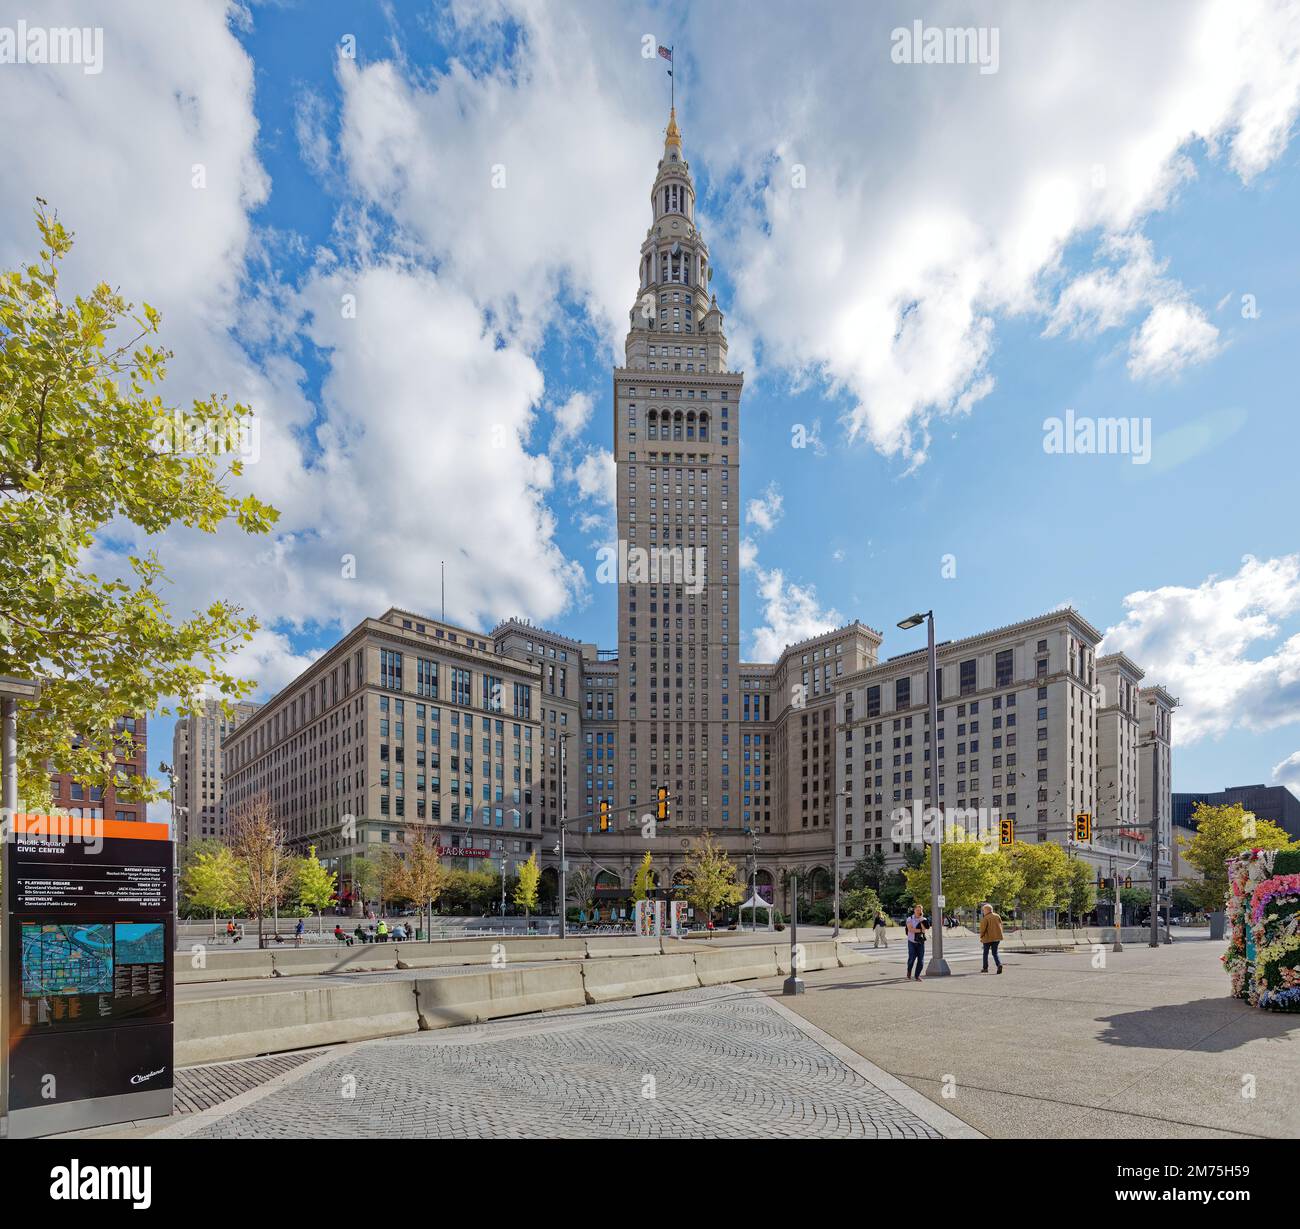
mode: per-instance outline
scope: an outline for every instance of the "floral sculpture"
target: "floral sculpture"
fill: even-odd
[[[1228,862],[1228,912],[1231,928],[1228,947],[1223,958],[1234,996],[1245,998],[1253,1005],[1272,1010],[1300,1011],[1300,849],[1251,850]]]

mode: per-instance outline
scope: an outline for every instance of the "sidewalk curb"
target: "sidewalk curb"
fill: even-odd
[[[982,1133],[887,1072],[868,1061],[859,1054],[790,1009],[769,993],[753,991],[753,993],[766,999],[770,1007],[841,1062],[903,1106],[947,1139],[987,1139]]]

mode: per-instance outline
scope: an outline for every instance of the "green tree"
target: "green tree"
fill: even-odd
[[[318,859],[315,845],[310,845],[307,857],[298,859],[294,868],[293,890],[298,902],[308,910],[318,914],[318,934],[323,932],[322,910],[334,900],[337,884],[338,874],[327,869]]]
[[[979,841],[966,839],[956,828],[951,828],[941,850],[942,872],[942,887],[946,910],[973,907],[988,899],[994,860]],[[915,900],[928,910],[933,906],[930,885],[932,847],[927,844],[918,866],[906,868],[904,872],[908,889]]]
[[[652,867],[652,854],[647,849],[636,872],[632,888],[632,901],[642,901],[648,898],[650,889],[654,887],[654,879]]]
[[[1022,880],[1017,904],[1023,910],[1040,911],[1055,907],[1065,908],[1069,901],[1070,860],[1066,851],[1062,846],[1053,842],[1030,843],[1017,840],[1005,851],[1012,863],[1021,872]]]
[[[238,897],[237,887],[238,865],[234,854],[229,846],[213,841],[205,848],[194,851],[182,873],[181,892],[188,907],[212,913],[214,935],[217,915],[230,913],[236,908]]]
[[[171,353],[156,346],[160,314],[145,303],[138,312],[105,283],[67,299],[60,289],[60,265],[72,248],[72,236],[40,201],[35,215],[42,245],[36,262],[0,276],[0,553],[9,564],[0,570],[0,674],[42,679],[40,699],[23,710],[18,761],[20,793],[31,810],[49,805],[51,773],[68,772],[89,786],[115,786],[125,800],[161,798],[162,785],[147,777],[127,777],[115,763],[115,754],[135,751],[135,740],[120,718],[150,711],[197,713],[205,687],[226,703],[252,692],[255,682],[235,678],[220,665],[258,626],[236,606],[218,599],[187,619],[173,619],[163,598],[166,576],[154,552],[131,556],[123,577],[100,577],[87,566],[98,536],[109,524],[132,525],[152,536],[176,524],[213,534],[231,519],[248,534],[269,531],[279,514],[252,496],[229,493],[225,478],[242,474],[236,446],[248,408],[215,395],[182,411],[165,405],[158,391]],[[164,705],[167,696],[182,697],[176,710]]]
[[[351,856],[352,893],[355,899],[360,902],[363,914],[367,904],[378,896],[380,885],[379,867],[374,860],[362,854]]]
[[[875,890],[869,887],[863,886],[850,889],[844,895],[842,901],[842,909],[844,917],[843,925],[849,929],[868,928],[874,927],[875,917],[881,906],[879,898]]]
[[[869,888],[879,892],[887,876],[884,854],[879,851],[873,851],[857,860],[842,882],[842,887],[846,892],[862,888]]]
[[[991,861],[986,900],[1002,915],[1008,915],[1014,911],[1020,898],[1024,880],[1023,868],[1016,863],[1005,849],[1000,848],[989,855]]]
[[[537,904],[541,869],[537,861],[536,851],[534,851],[528,860],[517,867],[517,883],[513,896],[514,904],[524,910],[526,922]]]
[[[1179,838],[1184,860],[1201,872],[1203,881],[1188,884],[1189,890],[1201,907],[1209,911],[1224,910],[1227,894],[1227,860],[1250,849],[1279,849],[1289,845],[1289,835],[1280,827],[1268,820],[1259,820],[1239,803],[1214,806],[1197,802],[1192,821],[1196,831],[1192,839]]]
[[[1080,919],[1095,908],[1097,897],[1095,879],[1091,866],[1080,859],[1073,859],[1070,865],[1067,886],[1067,906],[1071,920]]]
[[[738,878],[738,868],[731,861],[722,847],[707,832],[693,846],[687,856],[686,874],[688,878],[687,898],[692,907],[701,912],[707,920],[717,908],[740,903],[743,898],[743,890]]]

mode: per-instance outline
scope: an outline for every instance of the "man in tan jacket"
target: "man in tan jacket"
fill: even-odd
[[[987,973],[990,951],[996,964],[996,972],[1002,974],[1003,967],[998,954],[998,946],[1003,938],[1002,920],[990,904],[983,904],[979,933],[983,948],[983,973]]]

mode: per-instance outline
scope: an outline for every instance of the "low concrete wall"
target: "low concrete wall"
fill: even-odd
[[[778,976],[778,968],[776,946],[771,944],[751,944],[717,948],[706,952],[697,950],[694,955],[696,973],[701,986],[719,985],[733,981]]]
[[[700,985],[695,965],[695,953],[681,953],[671,955],[616,957],[586,961],[582,967],[586,1002],[592,1004],[669,991],[696,988]]]
[[[405,980],[294,991],[213,998],[178,1003],[176,1008],[174,1062],[179,1066],[213,1062],[299,1048],[408,1034],[418,1030],[417,1004],[412,982]]]
[[[585,940],[587,958],[596,958],[647,955],[659,955],[662,950],[662,940],[657,937],[625,936],[614,936],[610,937],[592,937]]]
[[[259,950],[255,947],[232,950],[218,950],[205,948],[198,941],[193,945],[201,949],[196,953],[189,949],[179,950],[175,953],[175,984],[187,984],[256,978],[270,978],[272,974],[272,952]],[[193,967],[196,959],[202,959],[203,967]]]
[[[497,969],[472,974],[415,980],[419,1028],[425,1030],[581,1005],[585,1003],[582,970],[577,964],[525,969]]]
[[[388,944],[342,945],[327,947],[277,950],[270,952],[274,976],[316,975],[340,972],[354,972],[396,969],[399,950],[406,944]]]
[[[823,940],[799,944],[803,951],[803,963],[798,971],[807,972],[840,967],[837,945],[833,940]],[[791,971],[790,966],[791,950],[788,944],[777,946],[775,950],[780,974],[789,975]]]

